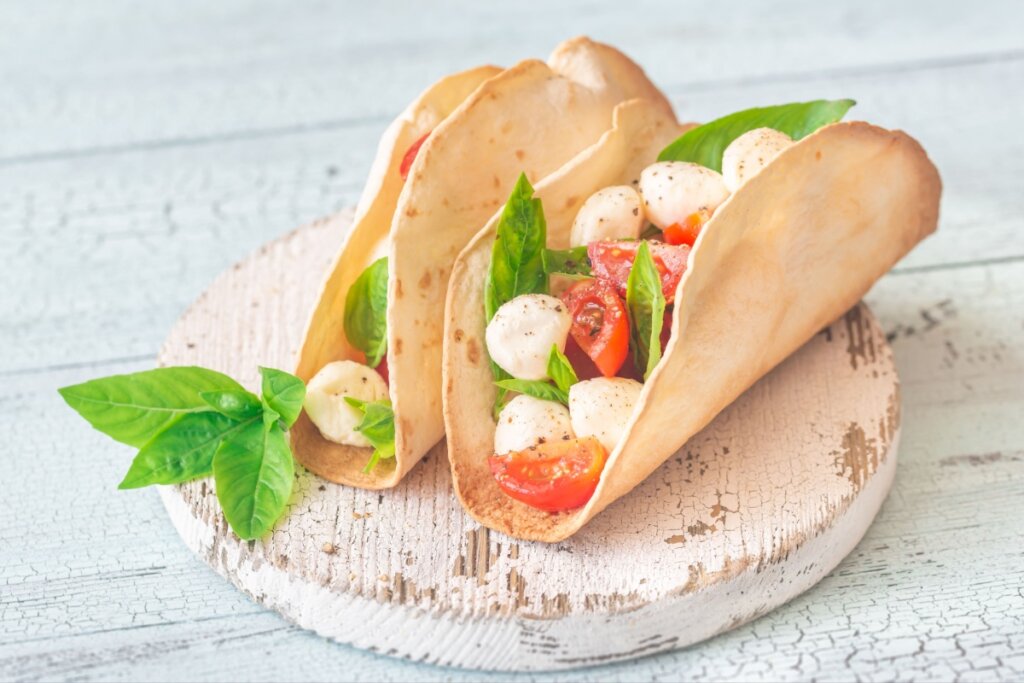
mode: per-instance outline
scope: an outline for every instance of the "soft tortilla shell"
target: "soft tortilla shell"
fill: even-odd
[[[489,411],[494,395],[483,338],[484,326],[482,294],[494,231],[494,220],[461,255],[453,271],[452,288],[466,293],[449,301],[445,359],[448,442],[456,492],[470,514],[486,526],[520,538],[552,542],[568,538],[605,507],[634,488],[739,395],[830,322],[854,305],[879,277],[936,227],[941,184],[937,171],[917,142],[903,133],[856,122],[829,125],[788,148],[723,204],[706,226],[691,253],[688,271],[679,285],[671,340],[661,363],[646,383],[625,435],[608,460],[596,492],[584,508],[553,516],[512,500],[499,491],[485,462],[493,447],[494,422]],[[544,202],[550,243],[565,244],[573,217],[558,209],[571,199],[579,201],[604,186],[636,176],[636,168],[653,161],[657,150],[637,160],[613,132],[536,188]]]
[[[388,362],[391,398],[396,420],[396,457],[380,464],[367,476],[361,472],[370,450],[346,448],[324,440],[308,421],[297,423],[296,452],[303,464],[333,481],[369,488],[393,487],[444,434],[441,394],[441,356],[445,297],[451,265],[460,251],[507,197],[520,171],[535,180],[550,174],[607,130],[616,103],[635,97],[646,97],[671,117],[671,106],[637,66],[616,49],[579,37],[558,46],[547,64],[534,60],[525,61],[482,83],[453,113],[438,124],[420,150],[397,201],[390,227],[388,317]],[[335,303],[324,307],[323,317],[312,322],[308,335],[343,337],[339,300],[369,259],[340,265],[351,270],[331,297]],[[302,359],[300,368],[311,376],[319,367],[349,351],[344,341],[322,341],[321,352]]]

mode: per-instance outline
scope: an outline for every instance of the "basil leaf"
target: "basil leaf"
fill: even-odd
[[[214,455],[223,440],[247,425],[255,422],[258,417],[251,417],[245,422],[240,422],[217,412],[208,412],[187,414],[157,435],[140,450],[118,488],[131,489],[157,484],[175,484],[212,474]]]
[[[259,398],[250,392],[243,390],[222,390],[223,391],[200,392],[199,397],[209,406],[222,415],[235,420],[245,420],[259,415],[262,409],[262,405]]]
[[[492,415],[496,422],[499,415],[505,405],[508,391],[500,386],[500,381],[512,379],[512,376],[506,372],[491,360],[490,364],[493,375],[495,379],[495,384],[499,386],[492,409]]]
[[[553,345],[548,359],[547,372],[561,392],[568,396],[568,392],[571,386],[580,381],[571,364],[565,355],[558,349],[557,345]],[[567,399],[564,403],[568,404]]]
[[[795,140],[799,140],[825,125],[839,121],[856,102],[851,99],[821,100],[748,109],[728,115],[692,129],[666,147],[658,156],[658,161],[681,161],[694,162],[721,173],[722,155],[730,143],[741,135],[754,129],[766,127],[785,133]]]
[[[564,250],[557,250],[545,249],[544,254],[545,271],[549,274],[554,273],[565,275],[591,277],[592,273],[586,245]]]
[[[527,395],[538,399],[558,402],[564,405],[568,405],[568,396],[565,391],[545,381],[533,380],[507,379],[494,382],[498,387],[507,391],[512,391]]]
[[[354,429],[361,433],[374,447],[374,452],[362,472],[369,473],[374,468],[380,459],[392,458],[395,454],[395,442],[394,415],[390,401],[386,400],[367,402],[345,396],[344,400],[351,406],[363,412],[363,419]]]
[[[213,458],[213,469],[217,497],[232,530],[243,540],[259,538],[269,531],[283,514],[292,490],[294,479],[294,461],[284,432],[276,422],[267,427],[255,420],[223,441]]]
[[[627,294],[626,299],[631,325],[631,342],[633,346],[635,364],[638,369],[645,368],[644,375],[645,381],[660,360],[661,354],[660,337],[666,303],[658,270],[655,265],[647,242],[641,242],[637,252],[627,280]]]
[[[302,409],[306,388],[302,380],[292,374],[271,368],[259,367],[262,378],[262,396],[263,404],[278,414],[284,423],[284,429],[290,428],[298,417]]]
[[[486,319],[490,320],[501,305],[522,294],[548,292],[548,280],[544,262],[544,252],[546,245],[546,224],[541,200],[532,198],[534,191],[525,174],[521,174],[503,210],[497,227],[490,265],[485,285],[485,305]]]
[[[343,324],[347,339],[353,346],[365,353],[367,362],[370,367],[377,367],[387,350],[387,324],[386,319],[388,275],[388,261],[385,256],[367,267],[353,283],[346,295]]]
[[[210,406],[200,397],[200,393],[215,391],[244,391],[241,385],[221,373],[197,367],[171,367],[151,370],[132,374],[112,376],[58,389],[64,400],[96,429],[121,442],[132,446],[141,447],[169,425],[186,414],[211,410]]]

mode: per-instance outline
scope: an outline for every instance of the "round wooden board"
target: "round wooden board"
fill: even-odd
[[[454,496],[443,442],[396,489],[382,492],[358,490],[326,482],[300,468],[289,511],[271,536],[256,542],[242,542],[226,527],[209,480],[161,489],[161,495],[175,525],[189,547],[236,586],[299,625],[339,641],[385,654],[449,666],[509,670],[561,669],[624,660],[688,645],[752,620],[808,589],[835,567],[862,537],[888,492],[895,470],[899,423],[899,386],[890,348],[869,310],[862,303],[821,333],[742,396],[639,487],[606,510],[570,540],[553,545],[518,541],[481,527],[464,514]],[[177,323],[159,356],[162,365],[199,364],[227,372],[255,390],[258,365],[292,369],[306,317],[321,280],[352,218],[348,212],[298,230],[270,244],[220,276]]]

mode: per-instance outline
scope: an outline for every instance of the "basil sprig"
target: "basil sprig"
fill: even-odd
[[[548,292],[548,280],[544,262],[546,243],[546,223],[541,200],[533,198],[534,190],[525,174],[521,174],[503,210],[497,226],[491,261],[485,285],[485,309],[487,320],[491,320],[499,307],[517,296],[524,294]]]
[[[692,129],[670,144],[659,154],[658,161],[682,161],[693,162],[720,172],[724,150],[732,141],[748,131],[766,127],[785,133],[793,139],[798,140],[812,133],[822,126],[839,121],[856,102],[851,99],[819,100],[748,109],[728,115]]]
[[[387,324],[386,320],[388,275],[388,259],[383,257],[367,267],[353,283],[346,294],[343,324],[346,336],[350,344],[365,353],[368,366],[376,368],[387,351]]]
[[[631,326],[631,343],[636,367],[644,370],[645,381],[660,360],[661,354],[660,338],[666,304],[659,273],[655,265],[647,242],[641,242],[639,246],[627,280],[626,300]]]
[[[126,490],[156,484],[174,484],[214,475],[217,495],[231,529],[243,540],[259,538],[270,530],[283,513],[292,490],[294,463],[285,435],[301,411],[306,388],[300,379],[282,371],[262,367],[262,399],[251,393],[226,375],[200,367],[172,367],[97,379],[58,390],[67,403],[98,430],[119,441],[141,447],[119,487]]]
[[[549,275],[554,273],[577,277],[592,277],[591,264],[587,252],[586,245],[563,250],[544,249],[544,264],[545,270]]]
[[[346,396],[344,400],[350,405],[363,413],[363,419],[354,429],[361,433],[373,446],[374,450],[369,461],[362,471],[369,474],[381,459],[393,458],[395,454],[395,438],[394,415],[390,400],[385,400],[368,402]]]
[[[502,379],[495,382],[500,389],[521,393],[542,400],[554,401],[568,406],[568,393],[571,386],[579,381],[577,376],[566,356],[558,349],[557,345],[552,345],[547,366],[547,372],[554,384],[541,380]]]

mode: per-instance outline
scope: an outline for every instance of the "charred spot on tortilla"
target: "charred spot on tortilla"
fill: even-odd
[[[453,336],[456,342],[461,343],[465,335],[464,331],[460,328],[455,330]]]
[[[429,270],[425,270],[418,284],[421,289],[426,289],[430,287],[431,281],[431,275]]]
[[[394,352],[396,356],[401,354],[402,350],[403,342],[401,338],[396,338],[393,348]]]
[[[405,211],[405,215],[408,217],[413,218],[419,215],[418,211],[415,207],[409,206]]]
[[[402,282],[400,279],[396,279],[395,284],[395,295],[396,299],[401,299],[403,296],[403,291]]]
[[[525,151],[521,149],[517,149],[514,153],[517,159],[521,161],[525,158]]]
[[[471,364],[475,366],[479,364],[480,356],[480,346],[478,340],[475,338],[470,338],[467,343],[467,357]]]

